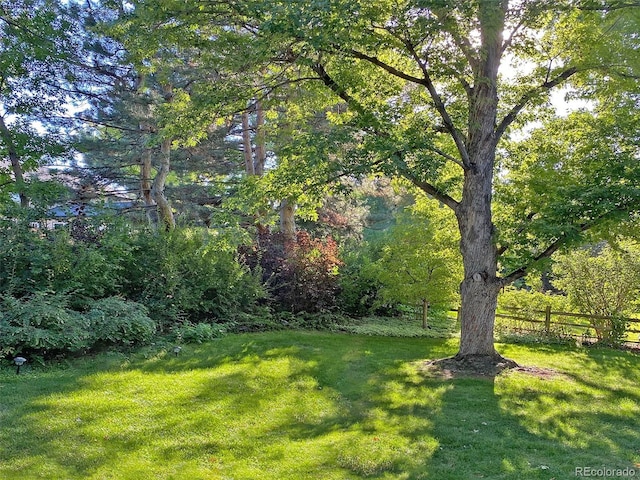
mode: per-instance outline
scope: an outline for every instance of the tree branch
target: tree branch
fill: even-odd
[[[635,8],[640,7],[640,2],[636,1],[613,1],[609,3],[604,2],[604,6],[601,2],[586,2],[581,5],[579,4],[575,7],[580,10],[591,11],[601,11],[606,12],[628,8]]]
[[[453,139],[460,154],[463,165],[466,171],[471,169],[471,163],[463,135],[461,133],[454,124],[453,121],[449,115],[445,105],[435,87],[427,71],[425,76],[426,86],[434,103],[434,104],[444,123],[445,127]]]
[[[510,33],[509,37],[506,39],[502,46],[501,50],[501,54],[505,54],[504,53],[512,44],[515,37],[515,36],[522,27],[524,25],[526,18],[527,17],[523,15],[519,22],[518,23],[513,29]]]
[[[543,83],[539,86],[527,92],[521,97],[519,101],[509,112],[503,119],[497,127],[495,136],[496,142],[500,139],[507,129],[513,122],[517,116],[536,95],[542,92],[548,91],[554,87],[565,81],[579,71],[576,67],[570,67],[562,72],[554,78]]]
[[[392,159],[396,165],[400,174],[410,181],[424,192],[440,201],[455,211],[458,207],[459,203],[450,196],[442,192],[434,186],[427,182],[419,179],[411,173],[409,168],[403,158],[403,152],[398,151],[394,154]],[[377,120],[374,116],[365,111],[364,107],[352,97],[341,87],[340,87],[326,71],[323,65],[319,63],[313,64],[313,69],[320,76],[324,83],[350,106],[354,108],[358,113],[372,118],[376,124],[372,126],[374,133],[383,137],[388,137]],[[440,154],[460,165],[462,164],[453,157],[433,147],[435,152]]]
[[[569,237],[569,234],[563,234],[548,245],[546,249],[537,255],[527,264],[517,269],[501,279],[500,281],[503,286],[509,285],[516,280],[525,276],[532,264],[538,261],[549,257],[554,254],[557,250],[563,246]],[[604,220],[610,215],[620,212],[625,211],[629,204],[624,204],[612,210],[604,213],[589,221],[583,223],[577,226],[578,232],[582,233],[593,227],[599,222]]]
[[[355,58],[366,61],[381,68],[391,74],[397,77],[408,81],[414,83],[426,86],[425,79],[408,74],[382,61],[377,57],[368,55],[352,49],[346,52]]]
[[[337,84],[333,78],[328,73],[324,67],[320,62],[316,62],[311,67],[319,76],[320,80],[331,90],[348,104],[352,108],[358,113],[366,117],[368,117],[376,123],[373,127],[377,134],[382,130],[378,120],[375,116],[366,111],[362,105],[347,92],[344,88]]]
[[[433,146],[428,146],[427,148],[437,154],[461,167],[463,170],[466,169],[464,164],[458,159],[447,153]]]
[[[426,87],[433,101],[436,108],[442,119],[447,130],[452,137],[459,151],[462,161],[463,168],[467,169],[471,168],[469,157],[463,137],[459,131],[455,126],[426,68],[416,55],[416,58],[425,78],[421,78],[409,75],[381,61],[376,57],[367,55],[351,49],[348,53],[355,58],[367,61],[381,68],[397,77]]]
[[[393,160],[402,176],[409,180],[413,185],[417,187],[425,193],[431,196],[441,202],[455,212],[459,206],[459,202],[457,201],[449,195],[441,191],[436,187],[428,182],[418,178],[413,174],[403,158],[403,152],[399,151],[393,155]]]
[[[98,125],[123,131],[135,133],[140,133],[140,129],[121,126],[114,124],[94,119],[77,115],[71,117],[58,117],[61,118],[71,120],[77,120],[94,125]]]

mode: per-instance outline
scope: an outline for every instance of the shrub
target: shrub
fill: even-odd
[[[561,311],[570,312],[575,311],[566,296],[522,289],[517,289],[512,287],[508,287],[498,296],[498,308],[511,308],[520,310],[520,313],[529,318],[535,319],[540,317],[540,312],[544,312],[548,305],[554,311]]]
[[[27,217],[8,222],[0,230],[0,243],[7,248],[0,248],[0,292],[8,293],[17,298],[29,296],[42,291],[69,292],[68,303],[75,307],[82,303],[85,298],[96,298],[119,294],[123,259],[126,255],[130,242],[128,229],[123,229],[121,224],[113,223],[97,237],[74,238],[68,228],[54,230],[32,228],[32,218]]]
[[[304,231],[297,231],[296,242],[286,242],[281,234],[264,234],[253,248],[246,248],[242,250],[244,261],[255,273],[260,274],[274,304],[276,309],[294,312],[303,312],[316,313],[336,308],[339,289],[339,267],[343,264],[338,256],[338,245],[330,236],[324,239],[313,239],[310,234]]]
[[[379,258],[373,264],[376,277],[382,286],[380,292],[381,299],[386,303],[416,304],[424,302],[443,308],[455,303],[459,297],[459,285],[463,278],[461,258],[459,248],[459,236],[454,216],[436,201],[421,195],[416,198],[416,203],[402,212],[397,218],[397,222],[384,237]]]
[[[156,330],[155,322],[148,316],[146,307],[136,302],[128,301],[118,297],[109,297],[89,302],[90,309],[86,314],[92,339],[92,345],[127,345],[148,342],[153,336]]]
[[[81,314],[68,308],[69,298],[68,294],[53,294],[45,292],[37,292],[32,296],[19,299],[4,294],[0,302],[0,337],[2,341],[0,348],[0,353],[6,355],[21,352],[35,352],[43,354],[62,352],[75,352],[88,348],[91,344],[91,338],[88,319]]]
[[[0,355],[12,355],[19,352],[48,356],[55,354],[72,353],[110,345],[120,346],[148,342],[155,332],[155,323],[147,316],[145,306],[116,297],[106,298],[89,302],[89,311],[81,312],[69,308],[69,302],[72,297],[68,294],[56,294],[45,292],[38,292],[31,296],[18,299],[5,294],[0,301],[0,337],[2,341],[0,348]]]
[[[189,230],[185,229],[162,234],[140,235],[135,238],[134,254],[127,259],[124,290],[126,297],[147,305],[152,316],[158,320],[160,329],[169,329],[176,321],[209,322],[213,319],[224,319],[232,312],[240,310],[250,310],[264,293],[259,280],[245,267],[238,262],[237,256],[238,236],[233,234],[219,234],[201,230]]]
[[[226,333],[225,326],[206,323],[201,323],[195,324],[190,322],[186,322],[175,329],[175,333],[179,341],[187,343],[203,343],[222,336]]]
[[[640,262],[637,246],[629,244],[616,249],[606,245],[597,245],[587,249],[583,249],[560,256],[554,266],[554,270],[558,277],[555,282],[557,286],[565,291],[571,303],[584,313],[609,318],[592,318],[591,322],[599,341],[610,344],[620,343],[624,339],[626,324],[623,315],[629,312],[639,292],[640,278]]]
[[[377,312],[381,303],[380,292],[382,285],[378,279],[376,270],[372,258],[372,249],[369,244],[359,245],[357,249],[346,252],[343,256],[345,264],[340,274],[340,292],[338,301],[341,309],[347,314],[359,317],[370,315]]]

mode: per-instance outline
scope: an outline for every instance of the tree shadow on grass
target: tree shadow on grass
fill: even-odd
[[[617,351],[593,352],[581,352],[584,360],[563,371],[536,367],[507,370],[500,374],[483,378],[456,376],[449,380],[455,387],[447,391],[443,399],[445,407],[436,421],[433,433],[441,443],[429,466],[429,475],[422,477],[418,473],[410,478],[480,478],[511,479],[522,478],[559,479],[576,477],[576,468],[630,468],[640,473],[638,464],[640,439],[638,381],[640,358]],[[549,352],[561,357],[567,349],[555,349]],[[464,399],[473,394],[471,401]]]
[[[235,337],[207,345],[185,348],[179,357],[166,354],[130,363],[123,368],[100,371],[76,379],[66,378],[57,386],[25,398],[23,408],[14,408],[10,432],[31,438],[27,448],[11,450],[8,467],[0,467],[0,477],[31,478],[48,474],[48,478],[162,478],[313,479],[384,478],[388,479],[533,478],[572,478],[576,466],[629,466],[640,440],[636,420],[638,399],[632,383],[637,377],[637,359],[588,353],[563,375],[541,378],[528,372],[513,372],[487,378],[441,378],[423,372],[424,358],[450,356],[456,346],[434,340],[370,338],[341,335],[290,333]],[[597,387],[589,368],[605,379],[633,369],[611,391]],[[622,408],[607,408],[613,402]]]

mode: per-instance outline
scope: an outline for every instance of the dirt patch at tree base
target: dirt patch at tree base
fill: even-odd
[[[477,377],[484,378],[493,378],[502,373],[515,372],[519,372],[542,378],[552,378],[562,375],[553,369],[528,366],[520,366],[514,361],[503,357],[499,355],[468,355],[466,356],[458,356],[422,362],[420,366],[421,372],[427,376],[432,377],[446,379]]]

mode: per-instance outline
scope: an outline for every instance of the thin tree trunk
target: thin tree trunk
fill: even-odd
[[[169,231],[175,228],[175,220],[172,209],[165,195],[165,191],[166,181],[170,171],[171,149],[171,138],[164,138],[161,143],[161,147],[160,164],[152,185],[151,194],[156,204],[159,220],[162,224],[165,230]],[[164,100],[168,103],[172,102],[173,94],[173,88],[171,84],[166,84],[162,86]]]
[[[16,186],[16,190],[19,196],[21,207],[25,208],[29,207],[30,202],[25,190],[26,188],[26,183],[24,179],[24,174],[20,160],[20,158],[11,134],[4,120],[4,117],[0,115],[0,136],[7,149],[11,166],[14,176]]]
[[[154,179],[151,191],[152,196],[156,203],[158,214],[160,221],[166,230],[172,230],[175,226],[175,220],[172,209],[164,193],[166,181],[170,170],[171,140],[166,138],[161,144],[161,158],[160,167]]]
[[[249,114],[246,110],[242,115],[242,128],[243,150],[245,165],[245,170],[248,175],[255,175],[255,169],[253,161],[253,154],[252,147],[250,125],[249,118]]]
[[[251,128],[249,120],[249,114],[245,111],[242,116],[243,149],[245,164],[245,168],[247,175],[252,175],[260,177],[264,176],[264,169],[266,157],[265,135],[263,127],[265,121],[264,112],[261,104],[258,100],[255,105],[256,109],[256,120],[254,140],[256,148],[252,148],[251,135]],[[259,220],[264,216],[266,212],[259,212],[256,216],[256,226],[259,236],[266,235],[269,231],[269,227]]]
[[[280,230],[283,236],[285,252],[289,251],[296,242],[295,204],[287,199],[281,200],[280,211]]]
[[[152,152],[150,148],[146,148],[143,153],[141,160],[140,181],[141,194],[146,207],[154,205],[151,193],[152,186],[151,177],[151,170],[152,164],[151,160]]]
[[[428,315],[429,303],[426,299],[422,299],[422,328],[427,330],[428,326]]]
[[[157,212],[152,213],[152,209],[155,205],[152,195],[152,182],[151,178],[152,160],[152,150],[149,148],[145,148],[141,158],[140,179],[140,191],[144,202],[146,215],[150,224],[155,225],[157,222]]]
[[[256,145],[255,150],[255,161],[254,165],[255,174],[261,177],[264,173],[266,157],[266,147],[265,143],[266,141],[264,129],[265,117],[261,102],[257,101],[256,104],[256,128],[255,141]]]

